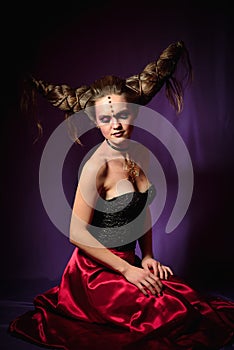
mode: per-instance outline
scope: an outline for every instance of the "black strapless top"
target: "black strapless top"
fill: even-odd
[[[97,203],[94,213],[93,219],[89,229],[93,236],[101,243],[108,248],[113,248],[119,251],[125,251],[135,249],[137,239],[141,237],[145,232],[143,232],[145,217],[145,212],[146,208],[153,200],[156,194],[155,186],[152,183],[149,188],[144,192],[132,192],[126,193],[108,200],[100,198]]]

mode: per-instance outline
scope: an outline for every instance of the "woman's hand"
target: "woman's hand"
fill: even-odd
[[[138,287],[141,292],[145,295],[148,296],[148,291],[150,291],[153,295],[158,294],[158,296],[161,292],[163,286],[162,283],[159,278],[148,269],[139,268],[132,265],[129,265],[128,267],[123,274],[126,279],[131,283]]]
[[[158,261],[155,260],[155,259],[147,257],[143,259],[141,264],[144,270],[152,272],[154,275],[155,276],[160,278],[161,279],[168,279],[169,275],[173,275],[172,269],[171,271],[170,267],[163,265]]]

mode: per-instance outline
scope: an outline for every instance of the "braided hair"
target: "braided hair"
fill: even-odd
[[[186,85],[192,79],[192,68],[188,51],[183,41],[179,41],[169,45],[161,54],[158,59],[146,65],[142,72],[125,79],[111,75],[107,75],[95,81],[89,86],[85,85],[77,88],[73,88],[65,84],[57,85],[49,83],[31,76],[27,79],[27,83],[31,91],[31,99],[26,93],[23,100],[22,106],[27,109],[29,104],[35,102],[35,93],[38,92],[41,94],[54,106],[65,112],[66,118],[75,113],[95,105],[96,100],[110,94],[124,95],[127,102],[143,105],[148,104],[151,100],[161,89],[165,85],[166,96],[171,104],[179,114],[183,108],[183,99],[184,89]],[[185,74],[180,80],[174,76],[179,62],[181,62],[185,70]],[[92,120],[95,120],[95,116],[87,113]]]

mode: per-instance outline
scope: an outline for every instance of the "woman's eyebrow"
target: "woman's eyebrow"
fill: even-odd
[[[117,118],[119,114],[120,115],[124,113],[129,113],[129,110],[128,109],[124,109],[122,110],[117,113],[116,112],[116,116]]]
[[[111,116],[112,115],[104,114],[100,114],[102,115],[98,115],[99,120],[100,119],[108,117],[109,119]]]
[[[117,118],[122,114],[125,113],[130,113],[128,109],[124,109],[120,111],[114,115],[116,119]],[[100,119],[105,118],[111,118],[111,115],[109,114],[102,114],[98,115],[99,120]]]

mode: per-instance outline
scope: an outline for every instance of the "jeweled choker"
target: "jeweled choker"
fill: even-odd
[[[130,147],[123,148],[114,146],[114,144],[113,146],[107,138],[106,140],[107,144],[113,149],[117,151],[124,152],[130,149],[128,148]]]

